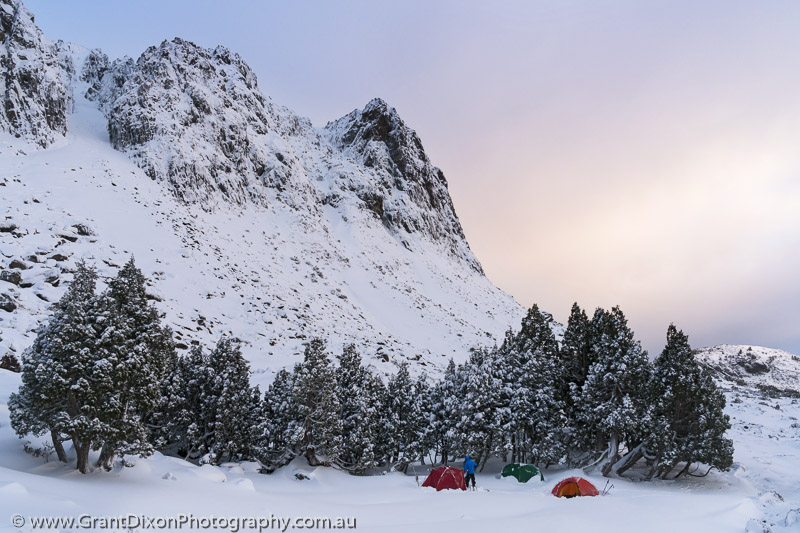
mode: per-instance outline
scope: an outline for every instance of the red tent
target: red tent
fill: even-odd
[[[585,479],[577,477],[570,477],[559,482],[552,490],[552,494],[557,497],[565,497],[569,498],[577,496],[597,496],[599,493],[595,486]]]
[[[457,489],[466,490],[464,474],[463,470],[451,467],[441,467],[432,470],[422,486],[425,487],[434,487],[438,491],[445,489]]]

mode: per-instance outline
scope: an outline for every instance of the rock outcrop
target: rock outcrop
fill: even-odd
[[[452,203],[444,173],[431,163],[416,132],[406,125],[395,110],[378,97],[371,101],[361,110],[355,110],[342,118],[327,124],[324,130],[332,144],[344,154],[372,171],[376,178],[356,191],[366,207],[376,213],[388,227],[410,233],[418,232],[446,245],[452,254],[464,258],[477,270],[481,271],[480,264],[472,258],[461,226]]]
[[[33,16],[18,0],[0,0],[0,84],[0,131],[8,132],[18,137],[24,136],[42,147],[46,147],[67,133],[67,116],[72,104],[72,94],[69,83],[70,76],[74,69],[69,55],[65,53],[63,43],[53,43],[44,38],[39,28],[35,25]]]

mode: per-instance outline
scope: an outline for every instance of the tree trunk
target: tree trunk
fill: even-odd
[[[112,469],[115,453],[111,447],[105,444],[102,447],[100,455],[96,464],[97,467],[102,467],[105,471],[109,471]]]
[[[604,477],[607,477],[610,473],[614,464],[618,461],[619,449],[619,440],[617,431],[612,431],[609,437],[608,448],[608,454],[605,462],[602,467],[601,472]]]
[[[640,460],[644,455],[644,451],[645,443],[638,444],[639,445],[617,462],[615,473],[620,476]]]
[[[310,467],[311,466],[319,466],[321,463],[317,457],[313,446],[307,446],[305,456]]]
[[[51,430],[51,436],[54,448],[56,452],[59,461],[64,463],[68,462],[68,458],[65,451],[58,432],[54,430]]]
[[[652,464],[650,470],[646,476],[646,480],[649,481],[654,477],[660,468],[660,464],[663,453],[663,445],[659,444],[657,450],[652,459],[648,458],[648,461],[652,461]]]
[[[81,444],[79,440],[75,437],[73,437],[73,445],[75,449],[77,458],[77,469],[83,474],[89,473],[89,455],[90,447],[89,443],[85,443]]]
[[[677,479],[682,476],[686,474],[689,470],[691,465],[691,462],[687,461],[685,467],[672,479]]]

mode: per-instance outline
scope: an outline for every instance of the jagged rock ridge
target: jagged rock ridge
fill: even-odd
[[[33,15],[18,0],[0,0],[0,93],[3,102],[0,108],[0,130],[28,138],[44,148],[67,132],[67,114],[71,108],[72,98],[69,82],[74,70],[70,57],[66,54],[63,43],[53,43],[44,38],[39,28],[35,25]]]
[[[136,61],[126,58],[111,62],[99,49],[90,53],[82,69],[82,79],[90,84],[86,97],[96,101],[107,116],[110,141],[114,147],[127,153],[153,178],[166,181],[177,198],[212,209],[221,202],[243,205],[250,203],[266,206],[272,197],[296,209],[315,215],[322,204],[337,206],[344,199],[356,200],[410,247],[406,234],[418,234],[442,244],[448,252],[481,272],[480,263],[472,256],[455,212],[442,171],[432,165],[416,133],[403,123],[396,111],[378,99],[317,131],[309,121],[276,104],[259,92],[256,76],[240,56],[220,46],[211,51],[177,38],[147,49]]]
[[[390,227],[400,227],[410,233],[419,231],[438,241],[446,242],[454,255],[467,256],[466,240],[447,188],[447,182],[443,172],[431,163],[417,134],[404,123],[394,108],[389,107],[382,99],[374,99],[362,110],[355,110],[344,117],[326,125],[325,131],[332,144],[368,168],[373,169],[378,178],[374,184],[374,189],[360,191],[360,198]],[[407,208],[410,202],[419,209],[415,213]],[[481,271],[480,263],[474,262],[473,267]]]

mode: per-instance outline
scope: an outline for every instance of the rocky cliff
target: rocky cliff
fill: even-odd
[[[72,61],[63,43],[53,43],[44,38],[39,28],[35,25],[33,15],[17,0],[0,0],[0,97],[2,101],[0,108],[0,131],[8,132],[20,137],[25,137],[44,148],[67,132],[67,116],[72,104],[70,80],[75,71]]]

